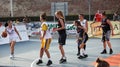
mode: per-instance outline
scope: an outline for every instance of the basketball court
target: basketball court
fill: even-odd
[[[99,57],[101,57],[110,63],[111,67],[116,67],[120,66],[120,51],[119,47],[120,49],[119,42],[120,44],[120,39],[111,39],[111,41],[114,52],[112,55],[109,55],[109,50],[107,47],[108,54],[100,54],[100,51],[101,53],[103,47],[102,44],[101,39],[89,39],[87,43],[87,50],[88,58],[82,59],[78,59],[76,53],[77,55],[77,48],[76,39],[72,38],[73,39],[67,39],[65,47],[64,46],[65,50],[67,59],[67,63],[63,64],[59,64],[59,60],[61,57],[60,50],[59,52],[58,46],[57,39],[53,39],[51,45],[50,50],[49,48],[51,55],[51,59],[53,62],[53,64],[49,67],[93,67],[94,65],[95,60]],[[29,39],[31,40],[27,41],[16,43],[15,50],[15,58],[13,60],[9,59],[10,52],[9,49],[9,44],[0,45],[0,67],[47,67],[46,64],[48,60],[46,56],[47,55],[44,55],[43,60],[43,64],[39,65],[36,65],[36,63],[39,57],[40,43],[39,39]]]

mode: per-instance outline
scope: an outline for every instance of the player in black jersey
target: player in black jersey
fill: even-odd
[[[107,53],[106,48],[107,43],[108,45],[108,46],[110,49],[109,54],[112,54],[113,52],[112,47],[110,41],[110,35],[112,31],[112,35],[114,35],[113,28],[113,27],[109,19],[107,18],[105,13],[102,13],[103,18],[102,19],[102,23],[100,27],[102,27],[103,32],[102,37],[103,44],[104,50],[100,53],[102,54],[106,54]]]
[[[65,45],[66,39],[66,35],[67,37],[66,33],[65,24],[64,17],[62,11],[59,11],[55,12],[55,15],[58,20],[58,28],[54,28],[53,31],[58,31],[59,36],[58,40],[60,52],[61,52],[62,56],[60,60],[60,63],[63,63],[67,61],[66,58],[64,50],[63,45]]]

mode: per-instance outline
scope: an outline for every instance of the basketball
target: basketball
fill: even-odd
[[[3,31],[1,36],[4,38],[8,37],[7,36],[7,32],[4,31],[4,33]]]

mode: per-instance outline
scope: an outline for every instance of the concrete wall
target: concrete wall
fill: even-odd
[[[48,15],[52,14],[51,13],[51,2],[68,2],[68,9],[69,15],[72,15],[80,13],[86,14],[90,13],[88,11],[88,0],[13,0],[13,12],[15,17],[24,16],[26,15],[31,16],[40,16],[38,15],[42,12],[47,12]],[[110,14],[118,10],[119,7],[120,9],[120,0],[91,0],[91,14],[94,14],[98,9],[102,11],[106,11],[109,15]],[[10,16],[10,0],[0,0],[0,17],[5,17]],[[120,10],[119,11],[120,13]]]

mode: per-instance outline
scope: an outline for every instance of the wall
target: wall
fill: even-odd
[[[72,15],[80,13],[88,14],[89,13],[88,10],[88,0],[13,0],[13,9],[14,13],[13,11],[15,17],[24,16],[26,15],[31,16],[40,16],[38,15],[42,12],[46,12],[49,16],[51,12],[51,2],[68,2],[68,7],[69,15]],[[106,12],[110,14],[112,13],[113,15],[113,12],[118,11],[118,8],[120,9],[120,3],[119,5],[120,1],[120,0],[91,0],[91,14],[94,14],[98,9],[102,11],[105,11],[103,10],[108,11]],[[11,0],[0,0],[0,17],[6,17],[10,16],[10,3],[9,1]],[[119,9],[119,13],[120,11]]]

